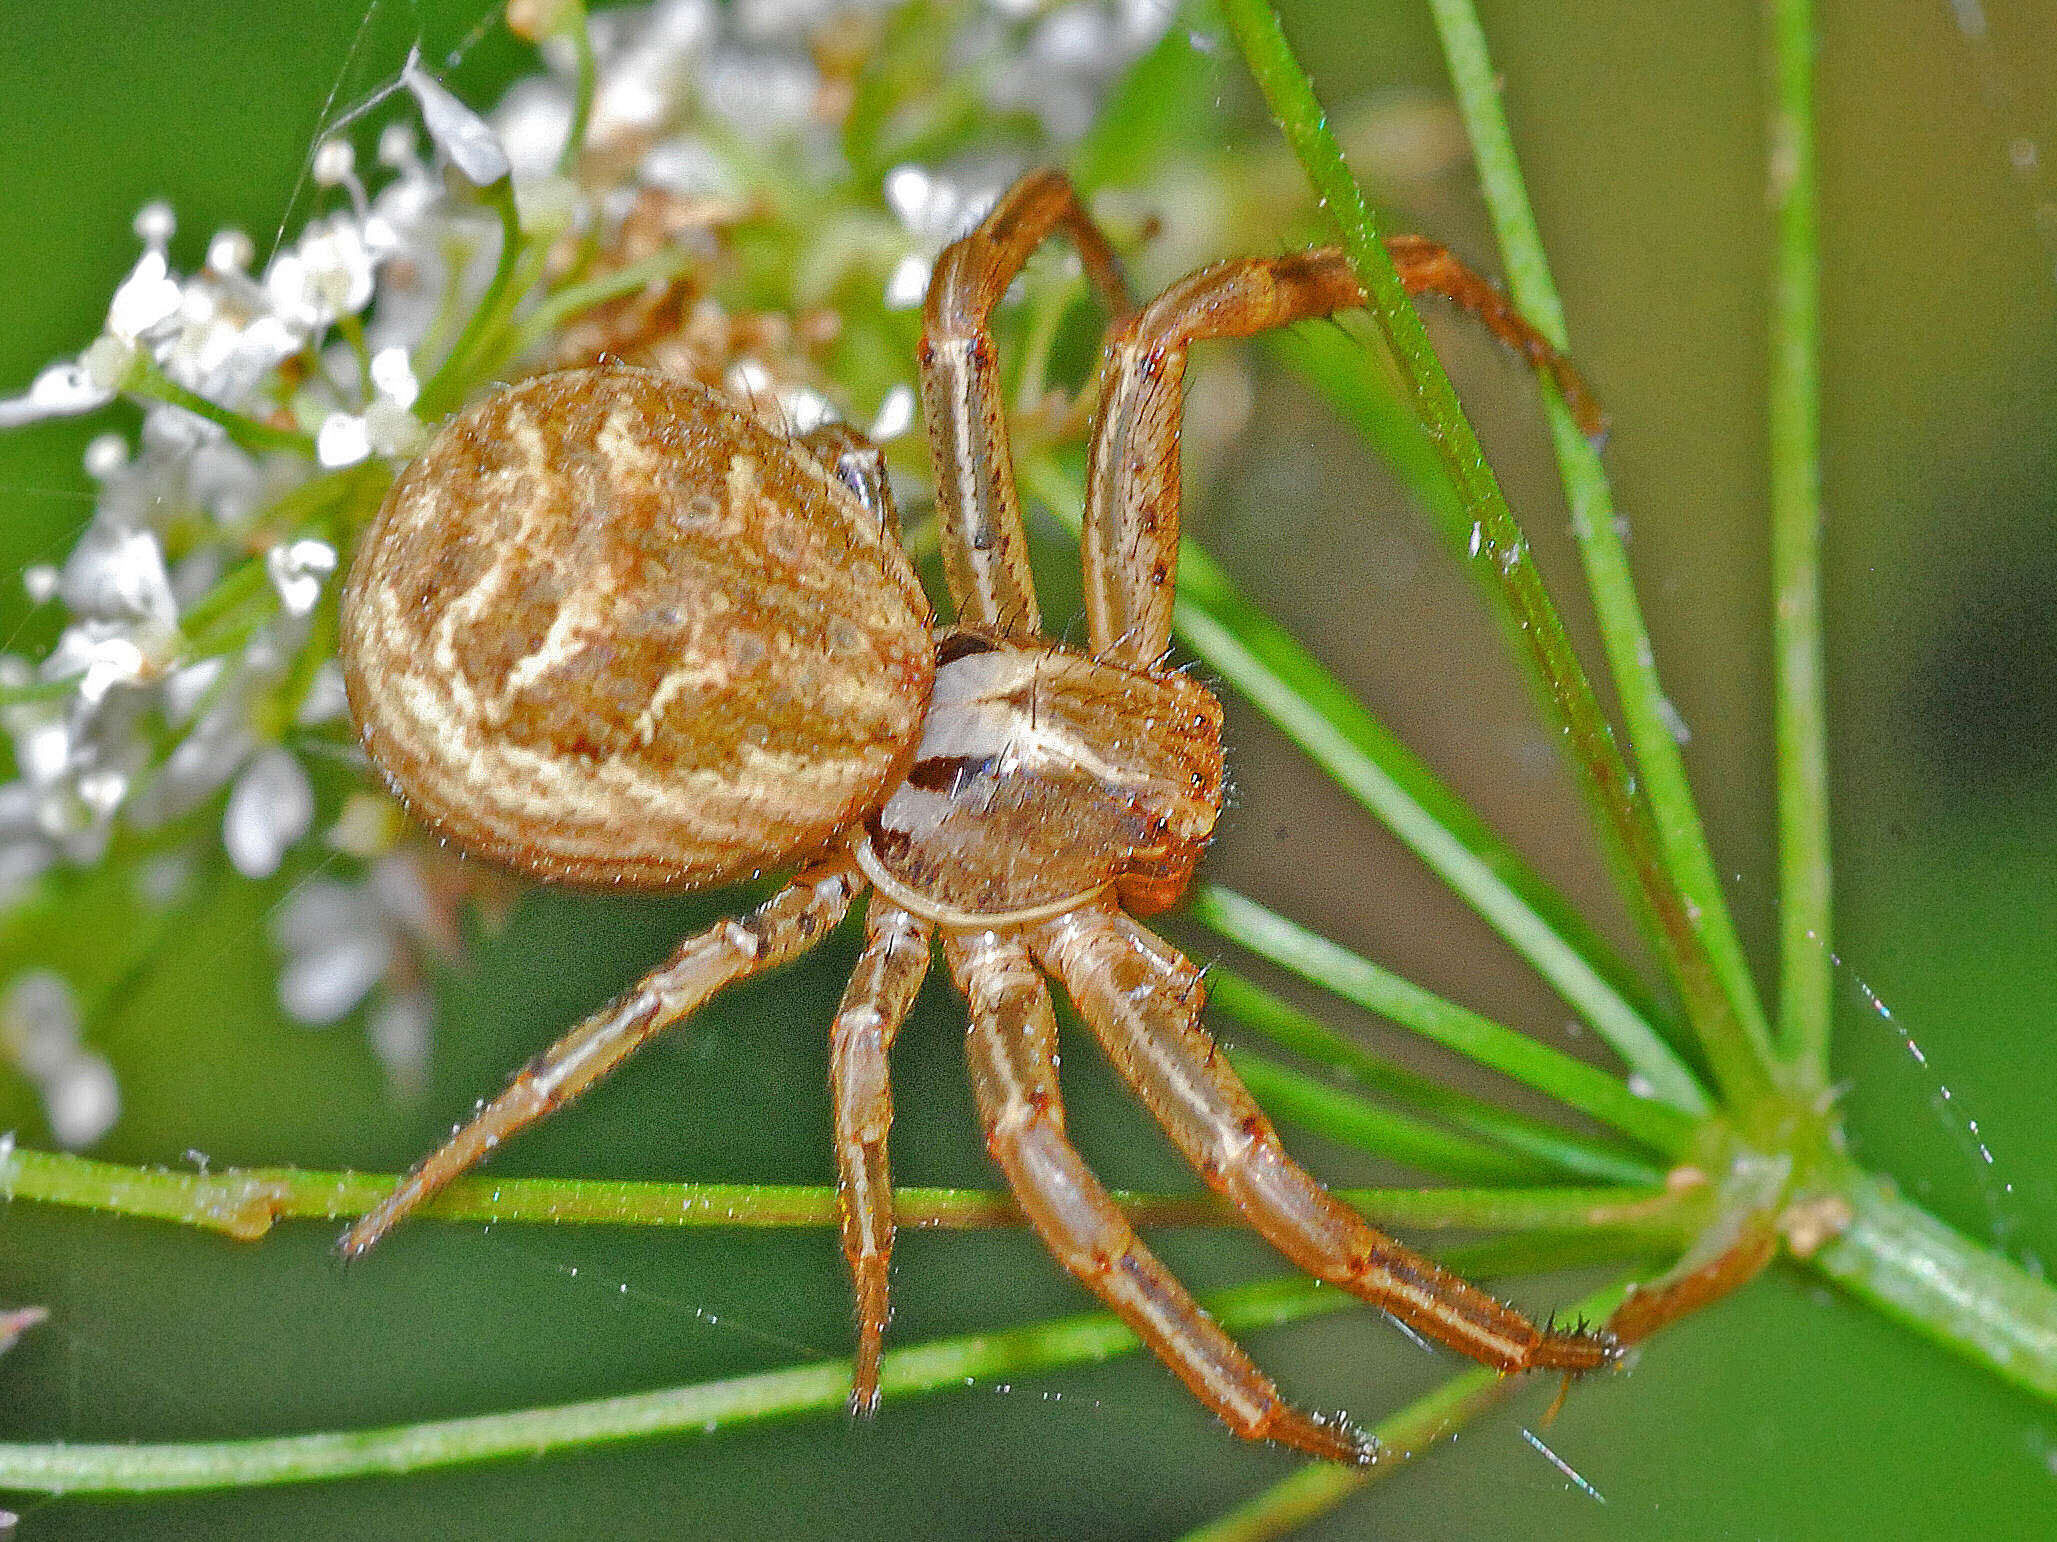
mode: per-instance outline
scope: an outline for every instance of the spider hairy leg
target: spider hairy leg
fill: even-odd
[[[1182,278],[1108,334],[1103,360],[1101,400],[1090,448],[1082,543],[1089,629],[1094,657],[1138,668],[1155,663],[1169,648],[1180,521],[1180,422],[1188,346],[1197,341],[1246,336],[1364,305],[1365,296],[1347,261],[1336,248],[1324,248],[1278,256],[1227,260]],[[1602,427],[1597,407],[1569,363],[1491,285],[1432,242],[1405,236],[1390,244],[1409,292],[1434,292],[1456,300],[1530,361],[1550,367],[1589,435]]]
[[[1523,356],[1533,366],[1549,370],[1582,432],[1595,440],[1605,437],[1607,417],[1577,369],[1515,306],[1501,290],[1436,241],[1417,235],[1388,236],[1384,243],[1409,294],[1434,293],[1470,312],[1507,346]]]
[[[950,970],[971,1009],[967,1045],[973,1085],[990,1149],[1038,1236],[1072,1274],[1117,1312],[1191,1391],[1239,1435],[1282,1442],[1328,1460],[1363,1464],[1376,1453],[1373,1444],[1342,1419],[1323,1420],[1296,1409],[1145,1246],[1069,1142],[1056,1075],[1056,1027],[1049,991],[1018,934],[983,931],[945,934],[943,947]]]
[[[512,1078],[507,1088],[409,1173],[393,1192],[344,1232],[337,1250],[348,1259],[362,1254],[448,1183],[482,1161],[509,1136],[546,1117],[594,1085],[658,1033],[682,1020],[727,986],[791,960],[829,935],[866,883],[849,859],[838,857],[806,869],[746,918],[726,920],[682,943],[665,962],[624,993],[574,1027]]]
[[[858,1337],[849,1407],[853,1415],[868,1417],[877,1411],[883,1337],[889,1316],[889,1268],[895,1225],[887,1141],[893,1114],[887,1055],[914,1002],[929,965],[932,927],[926,922],[875,894],[866,913],[866,939],[830,1032],[830,1070],[842,1243],[854,1286]]]
[[[961,623],[988,626],[1008,636],[1033,637],[1041,627],[1009,444],[990,314],[1036,248],[1060,228],[1069,236],[1092,282],[1117,318],[1130,308],[1119,260],[1061,172],[1043,168],[1019,180],[972,233],[947,247],[937,261],[927,293],[919,358],[922,405],[933,453],[938,516],[944,531],[945,577]]]
[[[1200,971],[1156,935],[1110,907],[1075,911],[1038,927],[1032,938],[1035,956],[1058,977],[1113,1062],[1198,1172],[1286,1257],[1307,1272],[1378,1306],[1406,1325],[1505,1373],[1536,1369],[1591,1370],[1609,1363],[1616,1353],[1610,1337],[1542,1328],[1482,1290],[1377,1230],[1331,1195],[1284,1151],[1275,1131],[1199,1021],[1205,994]]]

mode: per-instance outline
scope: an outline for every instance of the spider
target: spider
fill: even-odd
[[[1616,1354],[1606,1335],[1544,1327],[1364,1223],[1294,1161],[1201,1024],[1201,972],[1138,920],[1181,896],[1223,807],[1221,708],[1206,686],[1167,666],[1179,521],[1178,433],[1187,348],[1363,304],[1352,270],[1335,249],[1216,263],[1132,309],[1117,258],[1061,172],[1026,176],[937,263],[926,302],[919,368],[954,625],[939,627],[905,553],[878,451],[840,426],[788,439],[695,383],[614,364],[530,378],[457,415],[398,479],[363,542],[342,597],[342,651],[351,706],[371,757],[416,815],[445,840],[540,877],[589,884],[696,887],[798,864],[796,876],[756,910],[700,934],[541,1054],[340,1240],[354,1257],[515,1132],[562,1106],[722,989],[783,963],[826,938],[867,889],[863,945],[829,1034],[841,1234],[856,1293],[852,1410],[876,1408],[894,1225],[887,1147],[892,1110],[887,1058],[937,944],[969,1011],[969,1068],[987,1145],[1039,1237],[1235,1432],[1347,1463],[1369,1460],[1373,1443],[1342,1418],[1297,1409],[1151,1253],[1066,1137],[1050,976],[1200,1175],[1294,1264],[1500,1371],[1596,1369]],[[1083,557],[1090,650],[1062,648],[1041,635],[988,318],[1034,249],[1061,230],[1112,312],[1091,436]],[[1492,289],[1429,241],[1391,243],[1411,289],[1448,293],[1575,389],[1575,376]]]

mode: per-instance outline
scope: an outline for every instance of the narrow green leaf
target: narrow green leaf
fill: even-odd
[[[1448,1088],[1394,1064],[1230,970],[1215,968],[1208,973],[1209,1001],[1268,1038],[1388,1095],[1398,1097],[1509,1150],[1540,1160],[1566,1174],[1630,1184],[1661,1183],[1665,1170],[1624,1147],[1603,1142]]]
[[[0,1444],[0,1490],[71,1494],[128,1494],[237,1488],[413,1472],[500,1459],[529,1459],[557,1450],[669,1435],[695,1435],[814,1413],[844,1415],[851,1371],[849,1360],[831,1360],[712,1382],[564,1405],[390,1427],[260,1439],[160,1444]],[[887,1399],[963,1387],[966,1382],[1104,1361],[1140,1347],[1132,1332],[1112,1315],[1092,1314],[887,1351],[880,1382]],[[1298,1277],[1220,1292],[1205,1303],[1224,1328],[1237,1335],[1354,1306],[1355,1298]]]
[[[1811,1265],[1854,1295],[1917,1333],[2049,1402],[2057,1402],[2057,1289],[1992,1250],[1976,1244],[1899,1195],[1886,1180],[1853,1173],[1841,1187],[1840,1198],[1850,1206],[1850,1225],[1811,1256]]]
[[[0,1157],[0,1203],[31,1202],[185,1225],[255,1242],[281,1220],[341,1221],[359,1216],[393,1189],[398,1176],[276,1168],[195,1173],[115,1164],[63,1153],[16,1149]],[[425,1220],[707,1229],[826,1228],[840,1224],[836,1191],[830,1186],[467,1177],[454,1182],[424,1208]],[[1684,1202],[1662,1190],[1643,1185],[1597,1188],[1337,1189],[1338,1196],[1381,1225],[1468,1228],[1559,1228],[1575,1225],[1670,1234]],[[979,1230],[1023,1225],[1025,1217],[1009,1194],[991,1191],[903,1186],[894,1195],[900,1225],[925,1230]],[[1233,1206],[1211,1194],[1162,1195],[1116,1190],[1112,1196],[1138,1227],[1246,1225]]]
[[[1822,518],[1819,447],[1820,371],[1816,166],[1813,103],[1814,34],[1811,0],[1774,0],[1771,10],[1774,70],[1769,182],[1778,233],[1771,313],[1769,387],[1772,609],[1781,904],[1780,1045],[1805,1093],[1827,1087],[1832,994],[1831,871],[1821,588]]]
[[[1549,1164],[1515,1155],[1438,1128],[1246,1051],[1229,1051],[1229,1061],[1270,1116],[1420,1171],[1471,1181],[1490,1182],[1535,1182],[1549,1175]]]
[[[1643,850],[1652,830],[1640,804],[1621,834],[1695,1029],[1724,1091],[1744,1111],[1764,1105],[1774,1085],[1769,1028],[1726,904],[1688,780],[1619,533],[1611,492],[1597,449],[1575,425],[1550,380],[1541,381],[1578,546],[1631,744],[1642,772],[1658,852]],[[1568,348],[1564,316],[1502,112],[1501,87],[1470,0],[1430,0],[1516,304],[1555,346]]]
[[[1327,990],[1563,1102],[1669,1156],[1683,1152],[1697,1125],[1694,1117],[1653,1097],[1638,1096],[1619,1080],[1563,1052],[1448,1001],[1233,892],[1209,885],[1196,890],[1190,900],[1190,914],[1222,935]]]
[[[1563,729],[1608,842],[1640,901],[1638,912],[1660,947],[1710,1051],[1722,1056],[1715,1069],[1725,1084],[1749,1094],[1764,1089],[1763,1069],[1719,1025],[1733,1020],[1667,860],[1671,854],[1636,783],[1533,560],[1533,556],[1387,252],[1375,219],[1328,128],[1326,115],[1294,57],[1267,0],[1223,0],[1231,29],[1283,132],[1338,230],[1374,320],[1410,392],[1415,409],[1460,498],[1473,531],[1467,548],[1475,570],[1503,610],[1509,631]],[[1554,427],[1569,422],[1550,386]]]

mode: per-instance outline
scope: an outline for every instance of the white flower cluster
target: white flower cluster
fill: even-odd
[[[0,785],[0,908],[56,865],[100,862],[123,830],[149,840],[226,790],[219,835],[229,863],[249,879],[275,874],[299,843],[316,839],[361,876],[305,889],[277,918],[283,1004],[300,1021],[332,1022],[387,987],[372,1016],[389,1063],[404,1080],[421,1065],[428,999],[409,954],[424,934],[420,880],[402,871],[410,857],[318,823],[318,797],[301,755],[310,744],[344,745],[342,691],[333,661],[306,656],[352,525],[308,495],[371,459],[406,456],[424,435],[416,409],[445,410],[482,379],[437,383],[454,344],[508,278],[503,216],[518,214],[523,254],[541,256],[566,234],[601,248],[649,193],[748,202],[752,177],[768,165],[817,190],[844,183],[832,51],[809,46],[825,29],[871,23],[896,0],[673,0],[591,16],[592,99],[580,156],[566,155],[579,101],[575,14],[551,0],[516,0],[509,22],[541,40],[547,71],[517,83],[490,116],[477,116],[411,58],[384,96],[405,90],[418,123],[394,123],[378,139],[382,186],[369,191],[342,137],[317,147],[311,177],[333,205],[256,271],[254,243],[238,231],[217,234],[196,274],[171,267],[172,212],[154,203],[134,223],[144,251],[115,292],[100,337],[0,405],[0,428],[93,409],[124,393],[145,408],[138,443],[103,435],[86,454],[98,491],[93,519],[66,562],[22,575],[33,601],[62,603],[68,624],[41,661],[0,655],[0,729],[12,743],[17,779]],[[1106,87],[1160,34],[1172,11],[1158,0],[996,1],[961,11],[950,64],[998,107],[1034,115],[1056,145],[1083,130]],[[1028,157],[1023,150],[895,169],[879,189],[896,218],[886,294],[895,307],[918,302],[934,252],[972,223]],[[113,1117],[113,1081],[97,1058],[50,1030],[0,1037],[0,1052],[41,1081],[61,1140],[86,1143]],[[785,399],[776,377],[745,357],[729,373],[748,393],[769,390],[792,422],[816,421],[827,408],[818,392]],[[914,398],[905,386],[888,391],[875,431],[888,436],[910,425]],[[548,271],[540,260],[520,273],[534,291]]]

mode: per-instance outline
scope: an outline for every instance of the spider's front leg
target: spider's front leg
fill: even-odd
[[[1120,1315],[1193,1392],[1239,1435],[1276,1440],[1330,1460],[1359,1463],[1371,1460],[1374,1448],[1344,1420],[1310,1417],[1287,1403],[1276,1387],[1147,1249],[1067,1138],[1056,1072],[1056,1027],[1049,992],[1018,933],[945,933],[944,950],[952,975],[970,1005],[968,1052],[974,1089],[990,1149],[1034,1229],[1061,1263]]]
[[[422,1162],[383,1200],[345,1232],[337,1247],[346,1258],[362,1254],[448,1183],[480,1162],[509,1136],[552,1113],[603,1078],[656,1034],[680,1021],[725,987],[783,963],[814,946],[836,926],[867,882],[849,858],[841,855],[806,869],[746,918],[726,920],[682,943],[665,962],[624,993],[574,1027],[513,1077],[507,1088]]]
[[[1403,1323],[1501,1371],[1596,1369],[1615,1357],[1614,1341],[1603,1335],[1545,1329],[1465,1280],[1372,1227],[1334,1197],[1284,1151],[1273,1128],[1199,1021],[1204,994],[1199,971],[1170,946],[1123,913],[1105,907],[1080,909],[1046,923],[1032,934],[1036,957],[1058,977],[1113,1062],[1210,1187],[1223,1194],[1266,1239],[1302,1269],[1383,1309]]]
[[[946,579],[961,623],[990,627],[1009,636],[1034,637],[1040,620],[1012,464],[996,351],[989,327],[991,313],[1035,249],[1057,229],[1066,231],[1103,300],[1118,319],[1128,311],[1127,291],[1117,257],[1061,172],[1043,168],[1018,180],[974,231],[944,250],[937,262],[928,288],[919,363],[923,409],[931,445]]]

